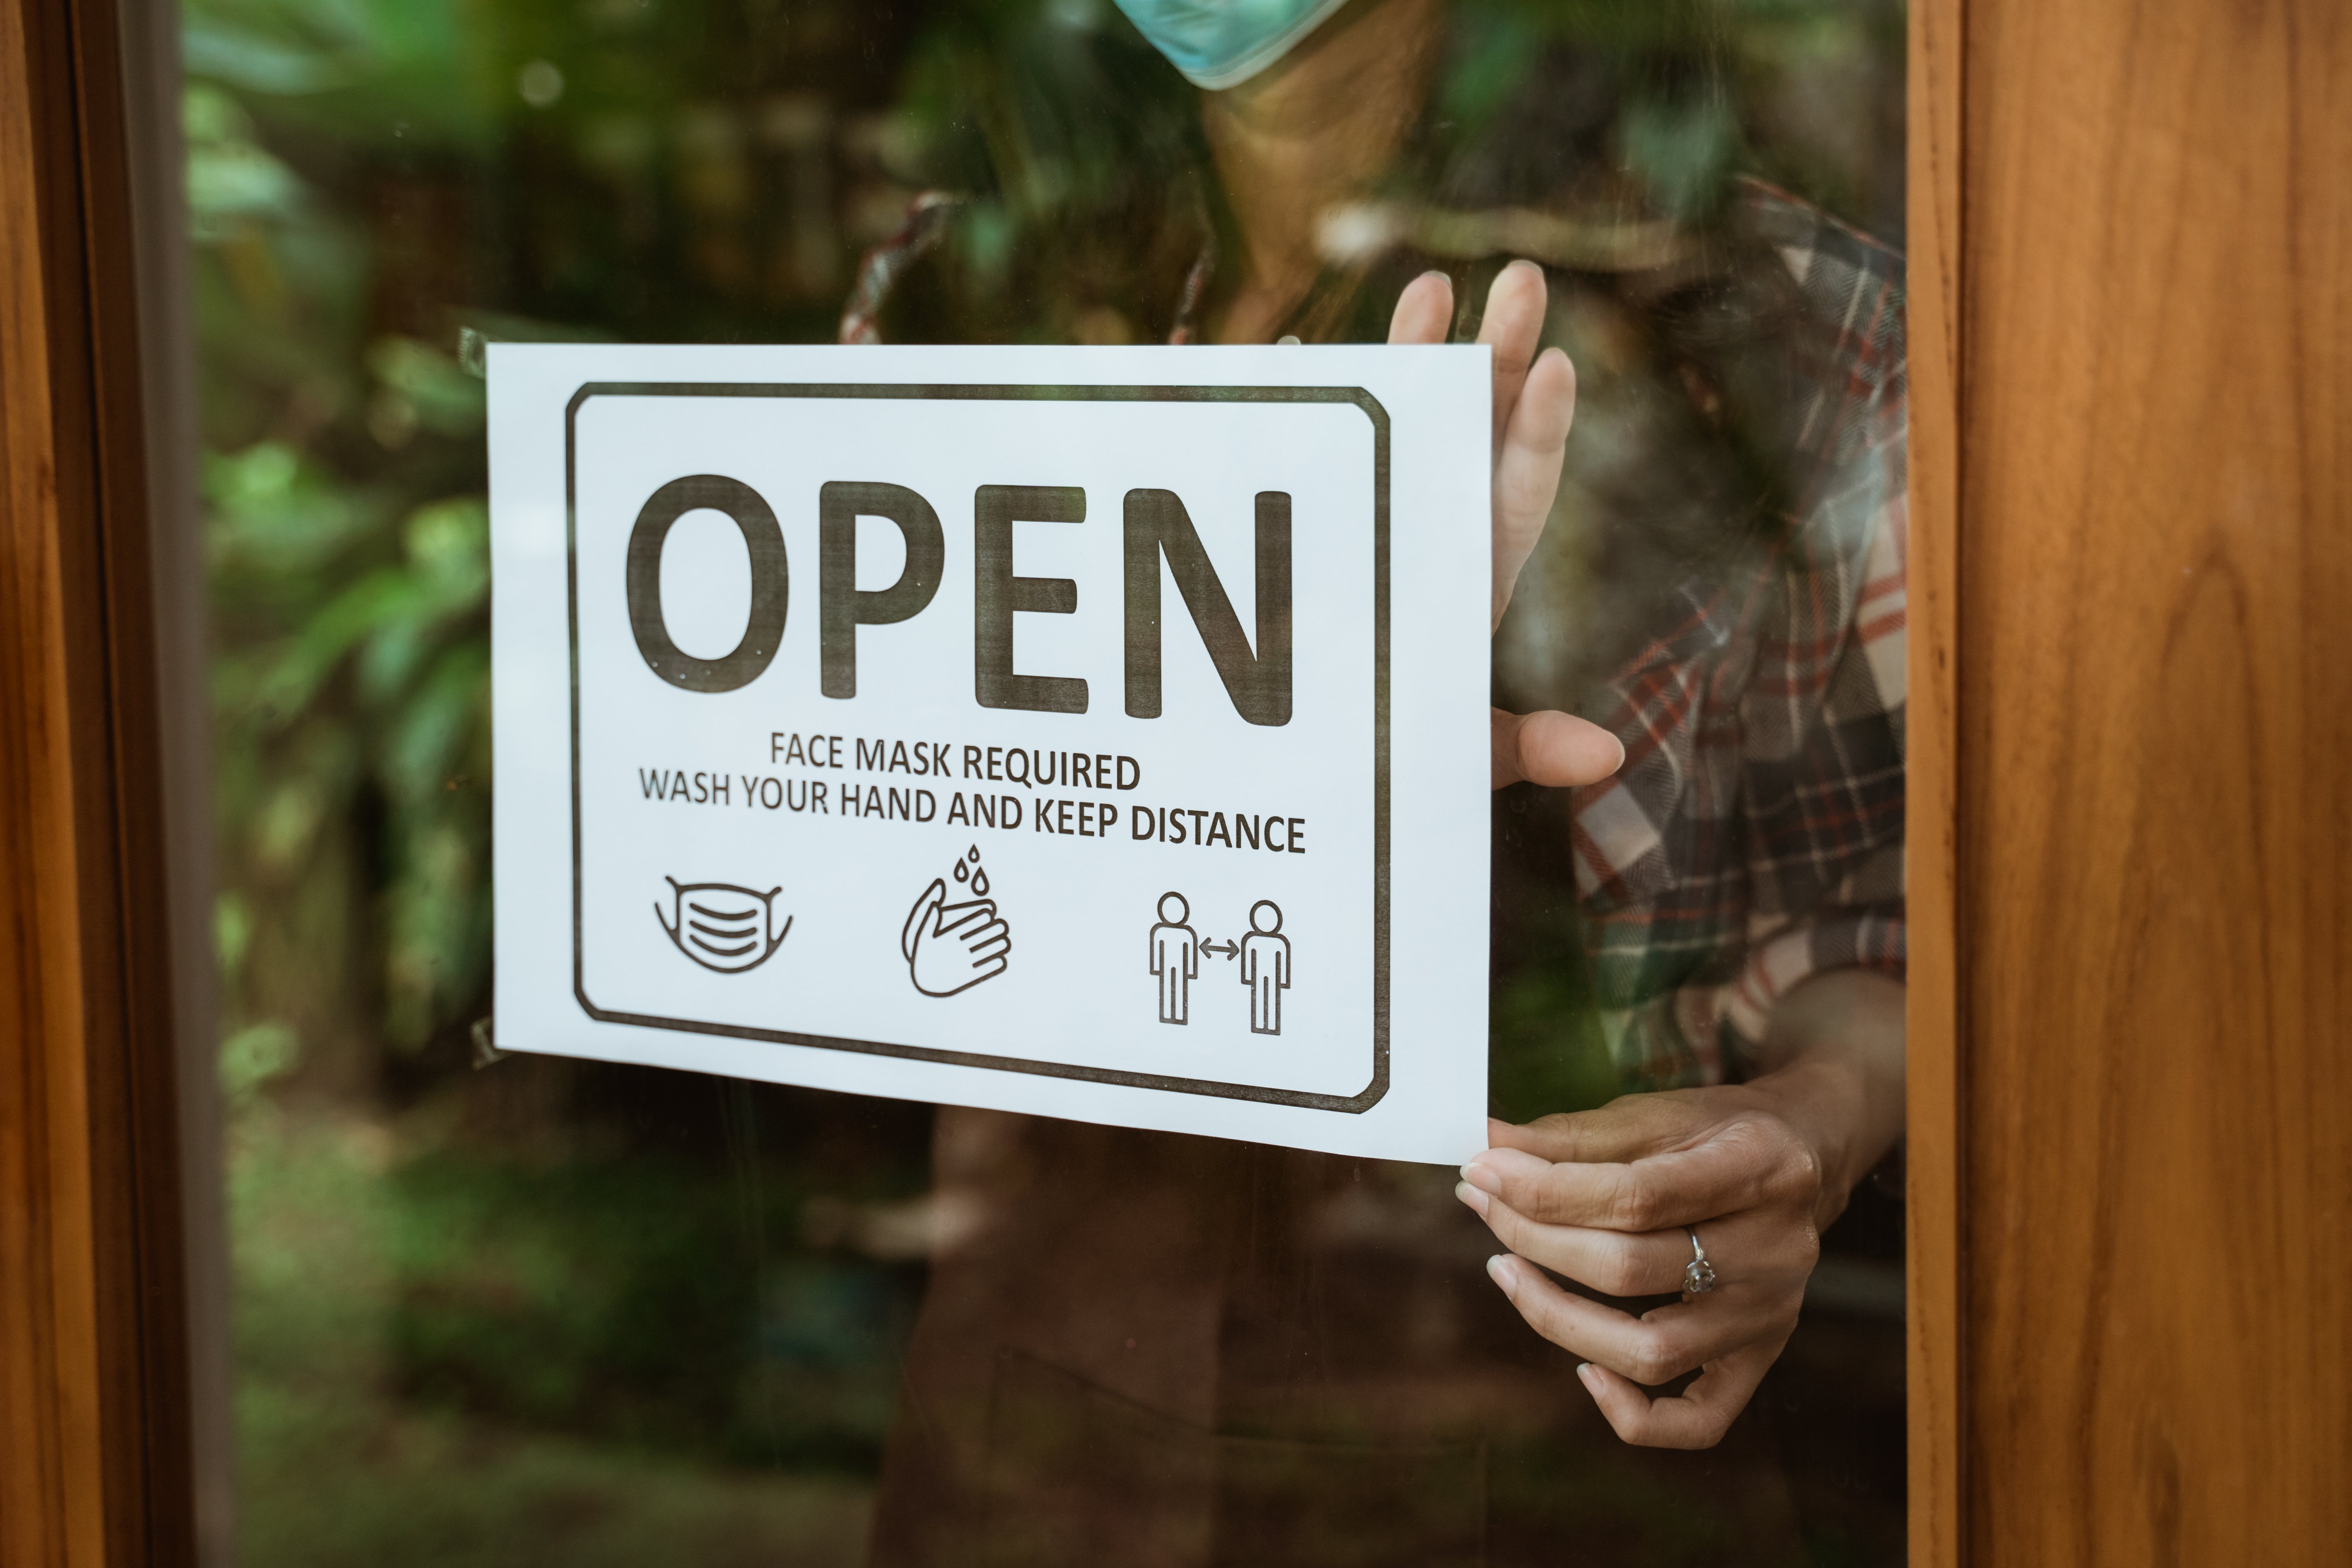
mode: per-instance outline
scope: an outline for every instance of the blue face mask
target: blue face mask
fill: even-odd
[[[1190,80],[1204,89],[1220,89],[1235,86],[1271,67],[1337,10],[1347,0],[1116,0],[1116,4],[1150,42]]]

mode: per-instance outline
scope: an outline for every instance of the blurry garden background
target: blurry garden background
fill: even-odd
[[[184,113],[198,298],[220,874],[215,912],[233,1226],[240,1553],[248,1565],[856,1563],[928,1238],[929,1108],[541,1058],[477,1064],[476,1025],[490,1012],[489,737],[483,391],[463,345],[488,339],[829,342],[859,260],[929,187],[977,193],[1005,244],[1120,175],[1092,115],[1182,123],[1188,97],[1104,0],[188,0]],[[1566,52],[1621,85],[1601,142],[1671,211],[1742,172],[1762,173],[1900,243],[1903,12],[1886,0],[1465,0],[1445,111],[1475,117],[1538,62]],[[1817,1562],[1897,1561],[1901,1522],[1901,1324],[1879,1269],[1801,1331],[1790,1355],[1868,1410],[1792,1460],[1823,1502]],[[1612,1092],[1578,1031],[1574,979],[1524,941],[1497,962],[1496,1051],[1534,1068],[1540,1109],[1567,1109]],[[1883,1208],[1848,1231],[1860,1253],[1900,1258],[1898,1221]],[[1691,1562],[1738,1550],[1696,1534]]]

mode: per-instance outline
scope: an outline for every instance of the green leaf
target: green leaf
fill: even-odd
[[[294,1030],[283,1023],[270,1021],[254,1024],[234,1034],[222,1044],[218,1058],[219,1079],[225,1094],[233,1103],[247,1100],[265,1083],[289,1071],[299,1060],[301,1045]]]

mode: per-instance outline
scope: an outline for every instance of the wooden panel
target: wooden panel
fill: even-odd
[[[2352,967],[2352,661],[2343,650],[2352,587],[2352,9],[2338,0],[1967,0],[1961,272],[1958,934],[1963,1108],[1967,1560],[1981,1563],[2340,1563],[2352,1536],[2351,1056],[2344,1045]]]
[[[24,1566],[189,1561],[185,1388],[172,1006],[162,854],[152,588],[147,564],[142,416],[119,67],[110,6],[0,0],[0,1563]]]
[[[1961,1342],[1958,1024],[1956,954],[1958,506],[1961,0],[1911,0],[1907,86],[1907,381],[1910,405],[1906,706],[1906,915],[1910,935],[1907,994],[1906,1283],[1909,1555],[1915,1568],[1956,1568],[1962,1559]]]
[[[86,1083],[79,1051],[48,1048],[84,1034],[79,907],[82,887],[72,839],[46,830],[75,816],[75,776],[66,660],[56,422],[48,363],[48,295],[38,174],[42,153],[28,79],[34,74],[26,26],[38,21],[14,5],[0,9],[0,503],[6,507],[0,554],[0,889],[5,942],[0,949],[0,1560],[28,1564],[100,1562],[105,1534],[97,1391],[99,1357]]]
[[[226,1208],[223,1110],[217,1072],[208,609],[203,509],[200,495],[194,267],[181,121],[184,72],[179,0],[118,0],[131,242],[114,247],[118,264],[135,262],[138,310],[119,312],[118,322],[134,324],[145,454],[163,802],[162,868],[168,881],[173,994],[187,1293],[188,1382],[199,1559],[225,1568],[235,1560],[229,1248]]]

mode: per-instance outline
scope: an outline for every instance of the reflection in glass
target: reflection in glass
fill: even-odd
[[[1626,771],[1584,792],[1516,784],[1496,795],[1493,1103],[1507,1121],[1593,1109],[1622,1092],[1770,1080],[1802,1038],[1883,1089],[1900,1029],[1902,495],[1901,8],[1875,0],[1682,5],[1355,0],[1297,34],[1171,44],[1160,6],[1058,0],[874,7],[779,0],[188,0],[186,126],[196,244],[222,873],[216,910],[236,1252],[241,1549],[251,1563],[942,1562],[1883,1562],[1901,1552],[1900,1215],[1882,1168],[1827,1236],[1792,1337],[1720,1447],[1690,1455],[1619,1442],[1564,1351],[1538,1337],[1483,1272],[1495,1238],[1454,1194],[1454,1174],[516,1056],[488,1049],[487,568],[478,344],[485,340],[1039,342],[1381,341],[1414,278],[1447,274],[1445,333],[1473,338],[1507,261],[1542,268],[1534,339],[1574,361],[1578,396],[1558,499],[1496,635],[1496,703],[1583,715],[1628,742]],[[1772,1104],[1847,1155],[1837,1185],[1874,1164],[1886,1118],[1815,1083]],[[1706,1251],[1738,1296],[1740,1235],[1706,1224]]]

